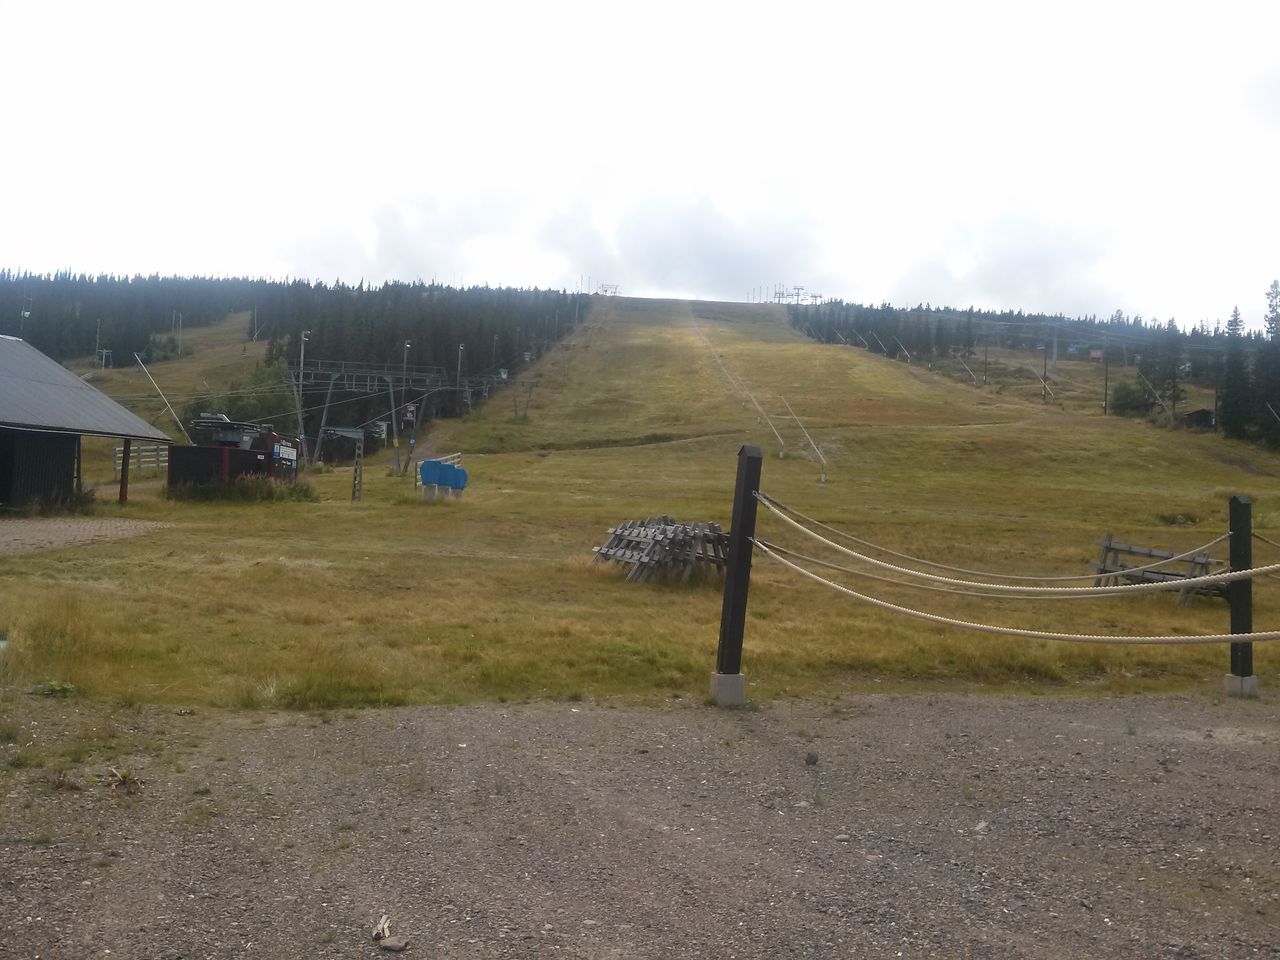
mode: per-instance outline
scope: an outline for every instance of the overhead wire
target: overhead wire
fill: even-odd
[[[721,371],[735,389],[752,404],[760,415],[765,421],[779,442],[780,448],[780,457],[785,449],[785,442],[772,420],[764,410],[754,396],[739,379],[729,371],[712,344],[695,319],[691,319],[691,323],[695,331],[704,344],[711,353]]]

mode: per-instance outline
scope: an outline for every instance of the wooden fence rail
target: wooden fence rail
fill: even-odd
[[[130,459],[130,471],[152,469],[157,471],[167,469],[169,456],[169,446],[165,444],[135,444],[131,444]],[[124,447],[113,447],[113,479],[119,480],[122,463]]]

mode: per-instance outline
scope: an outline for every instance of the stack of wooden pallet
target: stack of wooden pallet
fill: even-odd
[[[728,536],[716,523],[680,523],[667,515],[624,522],[609,530],[610,538],[603,546],[593,548],[596,554],[595,562],[609,560],[631,566],[625,579],[632,582],[681,579],[689,580],[696,571],[724,573],[727,554]]]

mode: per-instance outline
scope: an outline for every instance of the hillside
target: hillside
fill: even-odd
[[[596,297],[587,323],[530,368],[523,385],[504,388],[470,418],[433,424],[419,450],[462,450],[473,483],[459,503],[425,505],[408,481],[366,468],[364,502],[351,505],[348,469],[310,476],[321,503],[247,507],[182,505],[139,499],[126,514],[172,522],[149,539],[0,559],[0,620],[16,635],[70,635],[58,658],[23,667],[101,692],[125,689],[132,698],[304,706],[618,694],[703,696],[717,638],[720,598],[716,587],[647,587],[624,584],[616,571],[590,565],[591,547],[619,520],[658,514],[728,523],[737,448],[745,441],[762,445],[765,491],[810,515],[906,554],[981,571],[1086,575],[1102,534],[1175,551],[1196,547],[1225,533],[1226,497],[1239,491],[1255,498],[1255,528],[1280,540],[1280,458],[1241,444],[1043,405],[846,347],[817,344],[791,329],[777,307]],[[1218,684],[1227,662],[1225,648],[1083,646],[987,636],[909,620],[836,595],[760,557],[753,578],[744,666],[755,696],[833,691],[870,684],[1093,686],[1102,689]],[[1226,629],[1226,605],[1206,598],[1180,608],[1167,596],[1107,601],[1014,603],[925,592],[859,579],[863,591],[954,617],[1064,631],[1115,634],[1216,633]],[[232,374],[239,346],[211,344],[173,366],[173,384]],[[817,549],[762,512],[759,535],[810,554]],[[1280,622],[1270,580],[1256,587],[1258,628]],[[829,461],[827,482],[782,397],[809,431]],[[1278,658],[1259,643],[1256,672],[1273,677]],[[1277,553],[1258,543],[1259,562]]]

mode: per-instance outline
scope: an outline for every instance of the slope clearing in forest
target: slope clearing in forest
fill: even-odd
[[[765,449],[764,490],[813,516],[905,553],[976,570],[1087,575],[1101,534],[1181,551],[1224,533],[1227,496],[1238,491],[1255,497],[1255,528],[1280,540],[1280,458],[1241,444],[1012,399],[852,348],[817,344],[792,330],[774,306],[597,298],[587,322],[523,376],[537,385],[505,387],[467,420],[434,424],[418,450],[463,450],[472,482],[463,501],[425,506],[409,481],[366,467],[364,502],[351,505],[348,469],[311,476],[322,502],[260,506],[194,506],[138,499],[124,513],[174,523],[144,539],[0,559],[0,623],[9,629],[14,677],[69,680],[93,693],[154,700],[306,706],[538,697],[703,695],[713,660],[721,603],[716,586],[634,586],[590,562],[591,550],[619,520],[658,514],[728,523],[737,448],[748,441]],[[1226,648],[1080,646],[976,634],[914,621],[843,598],[761,558],[753,573],[744,664],[753,696],[828,692],[874,684],[1125,688],[1192,683],[1216,690],[1226,666]],[[1217,633],[1227,628],[1226,605],[1206,598],[1179,608],[1169,596],[1021,603],[927,592],[872,580],[848,581],[878,596],[955,617],[1064,631],[1115,634]],[[1255,591],[1258,628],[1280,624],[1272,581],[1260,581]],[[762,513],[759,534],[808,553],[817,549]],[[1267,684],[1280,662],[1268,644],[1257,645],[1256,670]],[[827,483],[819,483],[819,464],[783,397],[829,460]]]

